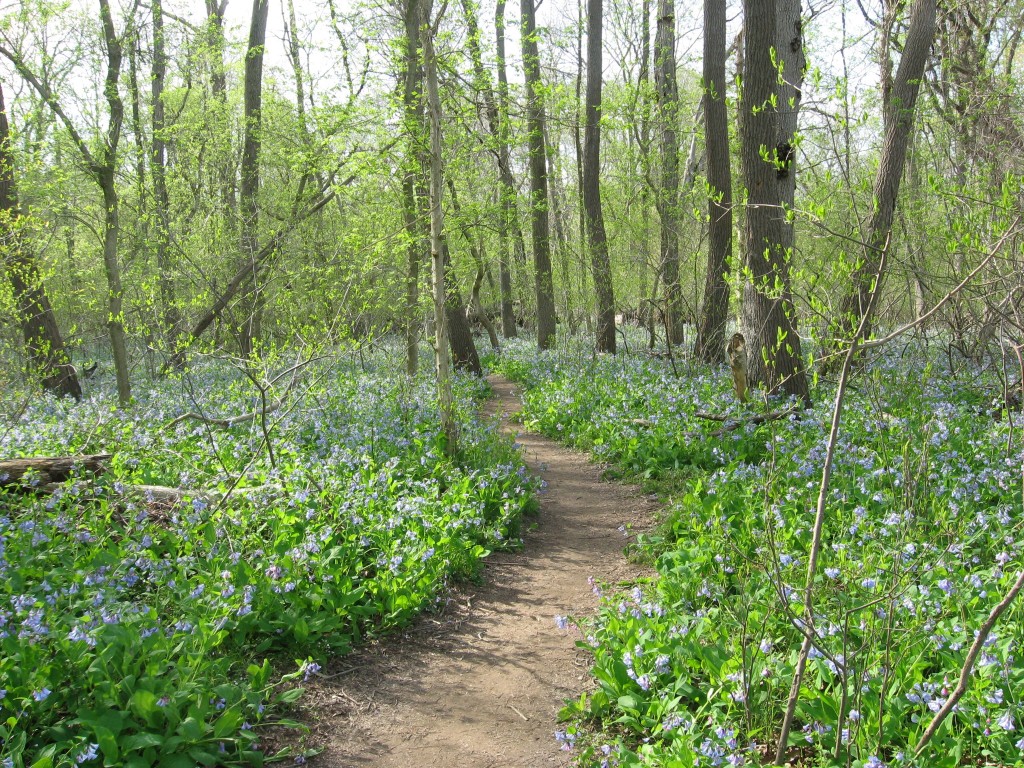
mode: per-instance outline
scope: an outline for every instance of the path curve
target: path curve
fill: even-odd
[[[619,527],[646,528],[654,505],[633,487],[601,481],[599,468],[580,455],[536,434],[519,432],[516,439],[524,448],[529,469],[548,481],[534,529],[525,534],[525,549],[517,553],[493,553],[485,562],[482,583],[453,594],[442,614],[424,616],[408,629],[328,666],[302,699],[305,719],[312,722],[313,742],[325,747],[313,764],[327,768],[523,768],[566,765],[570,758],[556,744],[557,713],[565,700],[588,688],[588,659],[575,645],[578,631],[557,629],[554,616],[592,614],[598,604],[587,577],[610,583],[636,578],[641,572],[623,558],[624,536]],[[502,417],[502,430],[515,433],[507,417],[520,409],[520,399],[512,384],[499,376],[490,376],[495,395],[485,406],[485,414]]]

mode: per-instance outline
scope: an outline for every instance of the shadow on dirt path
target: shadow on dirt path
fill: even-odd
[[[325,768],[528,768],[569,764],[569,757],[553,739],[562,702],[588,688],[587,656],[575,646],[579,630],[558,630],[555,615],[590,615],[598,604],[587,578],[610,583],[636,578],[641,573],[622,556],[625,539],[620,527],[646,528],[654,505],[632,487],[601,481],[599,468],[580,455],[536,434],[518,433],[530,470],[546,479],[548,489],[540,497],[540,515],[526,534],[523,552],[492,554],[486,561],[482,582],[452,594],[444,612],[423,616],[408,629],[340,660],[310,687],[303,699],[304,719],[312,722],[314,742],[325,745],[323,753],[310,762]],[[485,407],[485,414],[502,418],[504,431],[516,433],[508,418],[521,408],[513,385],[499,376],[489,377],[495,394]]]

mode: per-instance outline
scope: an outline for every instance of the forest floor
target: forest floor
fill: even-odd
[[[464,586],[448,596],[443,610],[423,616],[407,629],[326,666],[308,685],[297,716],[311,725],[311,743],[324,749],[312,762],[326,768],[453,768],[528,768],[569,764],[570,758],[556,743],[557,715],[565,700],[589,688],[589,655],[575,646],[581,632],[573,626],[560,631],[555,616],[585,617],[595,612],[598,602],[588,578],[607,584],[633,580],[648,573],[625,559],[623,525],[629,534],[649,527],[655,504],[634,487],[602,481],[600,468],[584,456],[537,435],[519,432],[515,439],[523,446],[530,470],[547,481],[538,516],[525,519],[524,550],[488,556],[480,582]],[[495,395],[485,404],[484,414],[502,420],[502,430],[517,433],[509,418],[521,407],[514,385],[499,376],[490,377]]]

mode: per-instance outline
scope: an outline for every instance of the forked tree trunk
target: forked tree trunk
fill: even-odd
[[[51,305],[33,255],[25,246],[18,231],[19,214],[14,167],[14,159],[10,150],[10,130],[2,91],[0,87],[0,242],[7,254],[5,270],[12,285],[26,349],[32,368],[46,390],[58,395],[81,399],[82,392],[75,368],[71,364]]]
[[[726,0],[704,0],[704,104],[707,166],[709,226],[708,256],[704,295],[695,345],[695,355],[706,363],[720,363],[725,356],[725,336],[729,304],[729,277],[732,246],[732,206],[728,119],[725,96],[726,20]]]
[[[529,157],[531,189],[530,202],[537,309],[537,328],[538,348],[544,350],[554,346],[556,333],[554,295],[549,236],[548,185],[545,155],[544,134],[545,116],[537,36],[534,0],[521,0],[523,25],[521,34],[526,85],[527,111],[527,124],[529,136]]]
[[[762,158],[763,149],[774,147],[777,134],[777,112],[767,106],[778,98],[777,73],[773,59],[777,36],[776,0],[744,0],[745,45],[742,100],[740,108],[742,149],[741,163],[748,201],[744,232],[745,258],[748,276],[744,286],[743,323],[748,351],[748,380],[751,385],[764,384],[769,393],[781,391],[797,396],[807,405],[810,401],[799,338],[795,333],[788,264],[781,248],[783,214],[780,208],[780,189],[774,157]]]
[[[603,74],[602,37],[603,0],[588,0],[587,86],[586,91],[585,138],[583,173],[583,197],[596,298],[596,348],[598,352],[616,353],[615,308],[611,269],[600,194],[600,124]]]

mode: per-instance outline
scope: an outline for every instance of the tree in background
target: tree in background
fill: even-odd
[[[527,126],[529,137],[530,202],[537,308],[537,329],[538,347],[542,350],[549,348],[555,344],[556,325],[549,231],[548,178],[546,163],[544,98],[541,80],[534,0],[520,0],[523,23],[521,32],[523,63],[526,84]]]
[[[704,83],[705,149],[707,170],[709,235],[705,286],[694,353],[700,359],[709,363],[719,363],[725,359],[725,340],[729,303],[729,275],[732,245],[732,187],[729,142],[729,130],[725,91],[726,27],[726,0],[704,0]]]
[[[679,258],[678,235],[680,223],[679,189],[680,185],[678,158],[679,147],[677,129],[679,114],[679,99],[676,70],[677,66],[675,49],[676,33],[674,0],[659,0],[654,54],[655,64],[655,80],[658,99],[658,113],[661,126],[661,173],[658,194],[656,198],[660,222],[660,273],[665,293],[665,312],[669,346],[683,342],[683,320],[681,287],[679,281]]]
[[[40,378],[45,389],[56,394],[82,399],[82,392],[77,373],[68,354],[34,257],[23,239],[20,229],[23,225],[18,203],[7,111],[0,86],[0,244],[3,267],[13,289],[26,348],[34,371]]]
[[[774,52],[777,40],[777,0],[744,0],[744,61],[740,110],[741,165],[747,196],[744,236],[745,278],[743,296],[743,325],[748,351],[748,380],[752,385],[763,384],[769,393],[783,391],[809,404],[810,398],[799,338],[795,330],[795,316],[791,292],[788,255],[782,249],[784,214],[782,207],[779,158],[775,149],[777,134],[778,74]]]
[[[603,0],[588,0],[587,49],[587,76],[585,122],[585,143],[583,163],[583,197],[597,306],[596,349],[600,352],[616,353],[615,305],[607,238],[601,202],[600,181],[601,103],[603,78],[602,33]]]

